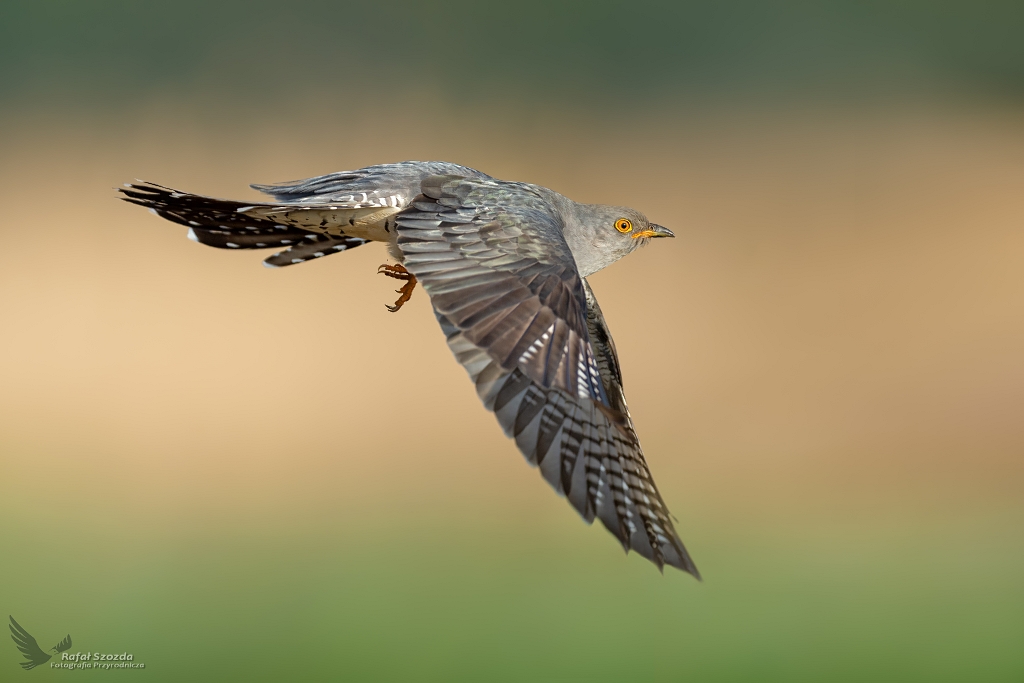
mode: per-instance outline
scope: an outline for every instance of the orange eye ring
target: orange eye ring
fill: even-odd
[[[632,222],[628,219],[624,218],[619,218],[615,223],[615,229],[621,233],[629,233],[633,228]]]

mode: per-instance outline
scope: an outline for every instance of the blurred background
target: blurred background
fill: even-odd
[[[146,671],[75,673],[151,680],[562,681],[1019,681],[1024,668],[1024,4],[1009,1],[705,2],[165,2],[6,0],[0,9],[0,605],[47,647],[70,632],[75,651],[130,652]],[[374,274],[387,255],[378,245],[278,272],[259,267],[263,253],[227,253],[190,243],[181,228],[114,199],[119,184],[141,178],[204,194],[256,199],[247,183],[280,181],[403,159],[442,159],[553,188],[577,200],[631,205],[677,232],[591,278],[619,347],[631,407],[653,471],[705,582],[625,556],[606,531],[586,527],[507,441],[450,355],[422,291],[397,315],[386,312],[396,284]],[[2,680],[65,675],[45,667],[22,674],[10,643],[0,647]]]

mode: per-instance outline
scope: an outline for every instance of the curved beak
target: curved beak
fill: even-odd
[[[634,239],[643,238],[666,237],[675,237],[674,233],[668,229],[662,226],[650,223],[648,228],[630,235]]]
[[[655,224],[650,224],[650,229],[648,230],[652,233],[651,237],[675,237],[674,233],[669,229],[659,225]]]

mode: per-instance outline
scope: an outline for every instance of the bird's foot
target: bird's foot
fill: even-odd
[[[397,312],[410,299],[417,282],[416,278],[413,274],[409,273],[405,267],[400,264],[391,265],[387,264],[383,264],[378,269],[378,274],[383,274],[389,277],[406,281],[406,284],[395,292],[401,295],[396,301],[393,306],[386,305],[387,309],[392,312]]]

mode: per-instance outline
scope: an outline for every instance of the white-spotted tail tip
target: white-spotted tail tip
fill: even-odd
[[[280,266],[275,265],[267,261],[263,261],[263,263],[262,263],[265,268],[276,269],[280,267]]]

